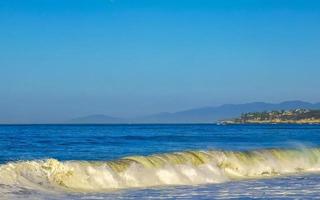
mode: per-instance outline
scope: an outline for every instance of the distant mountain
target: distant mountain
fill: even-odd
[[[167,112],[135,118],[129,119],[121,119],[103,115],[94,115],[75,119],[71,121],[78,123],[212,123],[220,120],[232,118],[240,116],[242,113],[253,112],[257,112],[277,110],[287,110],[300,108],[311,109],[320,109],[320,103],[314,104],[306,102],[300,101],[288,101],[277,104],[268,103],[260,102],[249,103],[243,104],[226,104],[221,106],[213,107],[205,107],[187,110],[178,112],[170,113]]]
[[[90,116],[78,117],[80,118],[75,118],[66,122],[66,123],[75,124],[112,124],[125,123],[127,122],[122,119],[113,117],[105,115],[88,115]]]

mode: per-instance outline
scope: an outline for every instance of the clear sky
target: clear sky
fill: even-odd
[[[320,101],[320,0],[303,0],[0,0],[0,122],[38,122],[57,121],[90,114],[106,114],[116,116],[130,116],[147,114],[164,111],[174,111],[203,106],[212,106],[228,103],[240,103],[256,101],[276,102],[296,99],[314,102]]]

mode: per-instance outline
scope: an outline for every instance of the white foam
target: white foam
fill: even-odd
[[[194,151],[175,153],[162,154],[150,156],[140,156],[123,158],[115,161],[101,162],[69,161],[61,162],[54,159],[31,161],[25,161],[8,163],[0,166],[0,184],[30,188],[36,190],[47,190],[77,192],[101,192],[116,189],[122,189],[138,187],[146,187],[168,185],[188,185],[212,183],[219,183],[231,180],[270,177],[295,173],[316,172],[320,171],[320,149],[297,149],[285,150],[275,149],[246,152],[218,151]]]

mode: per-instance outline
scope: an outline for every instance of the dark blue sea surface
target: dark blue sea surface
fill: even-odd
[[[247,150],[263,148],[279,148],[294,147],[298,145],[315,146],[320,146],[320,125],[229,125],[225,126],[221,125],[4,125],[0,127],[0,148],[2,152],[0,155],[0,163],[4,163],[9,161],[54,158],[61,160],[104,160],[117,159],[125,156],[134,155],[148,155],[158,153],[178,151],[193,150],[222,149],[220,150]]]
[[[201,124],[151,125],[0,125],[0,199],[151,199],[226,199],[230,198],[289,199],[311,199],[320,197],[320,125],[227,125]],[[301,151],[292,151],[292,149],[301,149]],[[211,160],[206,161],[208,154]],[[154,154],[158,156],[146,157]]]

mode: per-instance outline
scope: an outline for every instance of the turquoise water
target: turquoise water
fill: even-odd
[[[298,199],[315,198],[320,195],[320,148],[320,125],[230,125],[226,126],[212,125],[16,125],[18,126],[0,126],[0,148],[2,153],[0,157],[0,199],[144,199],[152,198],[179,199],[203,199],[246,198],[294,198]]]

